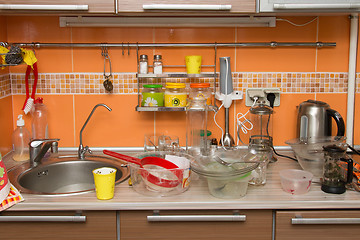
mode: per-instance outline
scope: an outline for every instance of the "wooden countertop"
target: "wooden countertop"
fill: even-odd
[[[10,211],[51,210],[165,210],[208,209],[352,209],[359,208],[360,204],[360,192],[348,190],[346,193],[338,195],[334,194],[328,194],[321,191],[319,183],[312,183],[310,191],[303,195],[292,195],[283,191],[280,184],[279,172],[281,169],[300,168],[297,162],[284,158],[279,157],[277,162],[269,164],[267,176],[267,183],[263,186],[249,186],[246,196],[238,199],[223,199],[212,197],[208,191],[206,180],[201,178],[192,180],[189,190],[179,195],[168,197],[151,197],[142,195],[134,191],[127,181],[120,184],[115,187],[115,195],[113,199],[109,200],[97,200],[95,192],[76,195],[66,196],[50,196],[23,194],[25,200],[8,209]],[[290,155],[292,152],[281,152]]]

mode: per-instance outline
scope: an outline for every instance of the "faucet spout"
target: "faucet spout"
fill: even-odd
[[[85,146],[84,148],[82,141],[82,133],[86,126],[88,122],[92,116],[97,107],[101,106],[106,108],[108,111],[112,111],[112,109],[105,104],[104,104],[100,103],[102,104],[97,104],[93,109],[88,117],[80,131],[80,142],[78,150],[78,155],[79,159],[83,159],[85,158],[85,154],[86,152],[90,152],[91,154],[91,151],[88,146]]]
[[[61,139],[34,139],[29,143],[30,149],[30,167],[34,167],[38,166],[41,162],[41,161],[49,149],[52,145],[53,142],[57,142]]]

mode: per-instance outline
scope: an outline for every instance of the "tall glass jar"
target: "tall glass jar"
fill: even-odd
[[[207,156],[209,152],[207,141],[207,125],[207,114],[208,106],[206,103],[206,99],[193,99],[188,101],[189,103],[186,108],[186,149],[189,154],[195,156]]]
[[[166,83],[165,97],[165,107],[185,107],[187,103],[187,94],[185,88],[185,83]]]

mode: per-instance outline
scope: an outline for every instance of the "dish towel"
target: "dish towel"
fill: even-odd
[[[24,201],[24,199],[18,190],[11,184],[10,185],[10,191],[8,197],[5,199],[0,203],[0,211],[2,211],[9,208],[14,205],[20,202]]]

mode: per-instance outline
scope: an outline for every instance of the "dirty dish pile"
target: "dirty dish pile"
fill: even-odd
[[[218,198],[224,198],[231,199],[243,197],[247,194],[248,183],[251,178],[252,171],[258,167],[259,163],[256,155],[251,154],[246,151],[228,151],[230,154],[221,154],[213,156],[196,158],[196,160],[190,165],[193,171],[207,180],[208,185],[208,189],[211,195]],[[236,162],[236,164],[225,165],[216,160],[215,157],[219,157],[220,155],[224,161],[231,162]]]
[[[345,141],[345,137],[341,136],[330,136],[328,137],[320,137],[298,138],[289,140],[285,142],[287,144],[291,146],[300,165],[302,169],[310,172],[317,178],[321,178],[323,174],[323,170],[324,162],[325,161],[323,147],[331,145],[336,145]]]
[[[122,159],[129,162],[130,171],[132,186],[135,191],[144,195],[160,197],[175,195],[185,192],[190,187],[190,162],[194,160],[190,155],[183,153],[160,151],[156,152],[149,152],[137,154],[135,157],[126,156],[127,158],[123,157],[126,155],[110,153],[115,157]]]
[[[281,171],[280,170],[281,185],[284,191],[291,194],[295,195],[304,194],[308,192],[310,188],[313,176],[313,174],[307,171],[295,169],[286,169]]]

